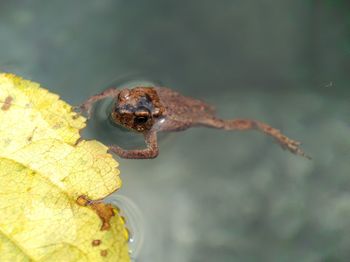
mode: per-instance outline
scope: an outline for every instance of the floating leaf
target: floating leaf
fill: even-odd
[[[127,241],[128,235],[124,222],[118,211],[110,205],[97,201],[117,190],[122,185],[119,176],[118,164],[107,151],[107,147],[96,141],[88,141],[80,140],[79,132],[85,125],[85,119],[73,112],[71,106],[60,100],[58,96],[47,91],[37,84],[9,74],[0,74],[0,242],[0,261],[129,261]]]

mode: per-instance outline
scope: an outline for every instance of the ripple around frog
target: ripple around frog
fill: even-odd
[[[113,194],[106,198],[104,202],[112,204],[120,209],[120,215],[124,217],[126,222],[126,227],[129,232],[129,244],[128,242],[130,257],[134,262],[137,258],[137,257],[141,250],[143,244],[144,238],[144,233],[145,229],[143,215],[141,211],[137,205],[129,198],[125,196],[117,194]]]
[[[83,136],[90,139],[96,139],[107,145],[117,144],[119,146],[126,149],[144,148],[144,139],[142,135],[138,134],[112,122],[110,118],[110,114],[113,100],[112,98],[106,98],[106,99],[99,101],[94,105],[91,117],[88,122],[87,128],[83,132]],[[129,76],[118,79],[112,82],[103,89],[104,90],[114,86],[119,89],[128,88],[132,88],[138,86],[162,86],[161,81],[154,81],[142,76]],[[162,140],[169,135],[161,134],[159,138]],[[97,93],[103,90],[98,90]]]

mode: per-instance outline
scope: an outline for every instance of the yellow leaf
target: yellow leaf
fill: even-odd
[[[80,140],[79,130],[85,126],[85,119],[73,112],[71,106],[60,100],[58,96],[42,88],[37,84],[9,74],[0,74],[0,261],[114,261],[123,262],[130,261],[127,247],[128,235],[123,219],[112,206],[95,200],[102,199],[116,190],[122,185],[119,176],[118,163],[106,152],[107,147],[96,141],[88,141]]]

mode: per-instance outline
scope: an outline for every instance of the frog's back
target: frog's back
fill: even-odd
[[[195,122],[201,119],[211,117],[215,114],[215,110],[213,107],[202,101],[194,98],[184,96],[181,94],[171,89],[163,87],[155,87],[161,102],[165,109],[165,113],[166,117],[177,118],[175,119],[190,121]]]

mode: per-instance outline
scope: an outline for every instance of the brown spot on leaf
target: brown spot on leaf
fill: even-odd
[[[92,246],[99,246],[101,244],[101,240],[97,239],[92,241]]]
[[[100,251],[101,256],[106,257],[108,255],[108,251],[106,250],[101,250],[101,253]]]
[[[81,206],[87,206],[94,210],[101,220],[102,222],[101,231],[110,229],[110,219],[115,215],[114,212],[113,208],[111,204],[105,204],[101,202],[89,200],[87,196],[83,195],[82,195],[77,198],[76,203]]]
[[[91,204],[91,208],[95,211],[102,221],[101,231],[110,229],[110,220],[114,215],[114,213],[112,205],[108,204],[105,204],[101,202],[95,202]]]
[[[2,104],[1,110],[5,111],[9,109],[10,108],[12,104],[10,103],[14,100],[13,99],[11,96],[7,96],[4,102],[3,101],[3,106]]]
[[[81,206],[87,206],[89,204],[89,200],[88,199],[85,195],[82,195],[78,197],[76,201],[77,204]]]

